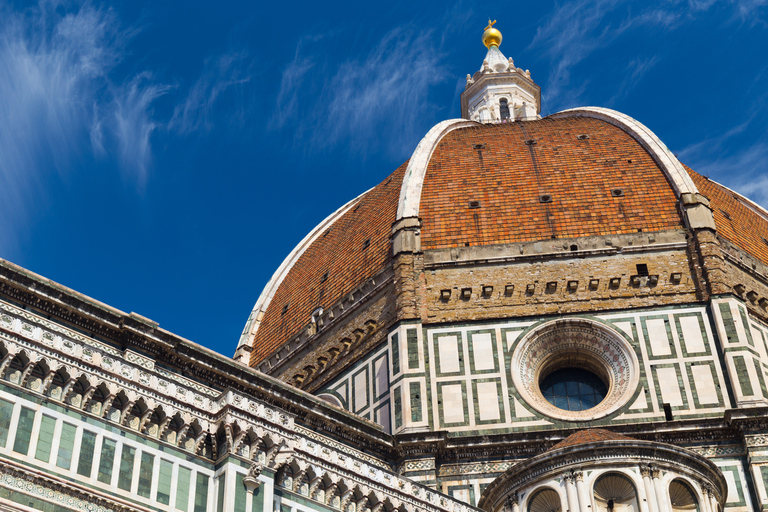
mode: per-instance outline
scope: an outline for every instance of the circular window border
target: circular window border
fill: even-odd
[[[639,361],[632,347],[623,335],[602,323],[586,318],[573,318],[548,321],[536,327],[522,338],[513,352],[510,364],[510,372],[515,388],[525,402],[540,413],[552,418],[576,422],[590,421],[608,416],[626,404],[634,395],[639,384]],[[593,408],[581,411],[570,411],[558,408],[546,400],[542,394],[539,385],[542,377],[556,369],[574,365],[582,365],[605,380],[608,391],[605,398]]]

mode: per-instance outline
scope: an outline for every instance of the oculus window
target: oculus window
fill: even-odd
[[[595,374],[582,368],[561,368],[554,371],[541,380],[540,385],[541,392],[545,399],[557,408],[569,411],[581,411],[591,409],[601,402],[607,396],[607,388],[604,382]]]

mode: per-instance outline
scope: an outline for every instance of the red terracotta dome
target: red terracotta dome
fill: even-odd
[[[484,124],[463,120],[441,122],[427,134],[409,160],[377,186],[335,212],[306,237],[284,262],[262,293],[240,341],[252,347],[250,365],[257,365],[308,325],[314,311],[331,307],[367,280],[392,267],[392,226],[400,219],[419,218],[421,251],[470,246],[483,246],[559,239],[684,229],[685,223],[678,200],[685,194],[711,196],[716,222],[723,235],[763,261],[768,261],[768,223],[763,209],[682,166],[649,129],[628,117],[606,109],[584,109],[526,122]],[[760,229],[745,229],[757,223]]]

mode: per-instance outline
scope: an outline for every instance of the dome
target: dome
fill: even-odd
[[[434,253],[433,259],[449,258],[452,250],[469,247],[476,252],[492,255],[511,244],[539,243],[561,251],[585,245],[596,237],[679,231],[687,226],[679,204],[684,195],[697,206],[708,196],[720,234],[764,263],[768,262],[768,224],[764,210],[735,193],[683,167],[650,130],[627,116],[605,109],[584,109],[526,122],[484,124],[462,120],[441,122],[427,134],[411,157],[381,183],[338,210],[309,234],[285,261],[265,289],[247,325],[241,344],[251,345],[250,364],[256,366],[286,344],[290,337],[311,335],[317,328],[315,316],[346,300],[354,301],[354,291],[371,285],[370,280],[392,270],[396,239],[392,232],[410,218],[418,219],[418,250]]]
[[[333,393],[324,387],[389,343],[395,347],[408,335],[410,364],[431,357],[422,346],[417,329],[403,327],[408,323],[422,327],[533,318],[542,323],[566,315],[592,316],[618,310],[701,303],[729,293],[743,299],[751,314],[765,317],[768,310],[768,289],[755,274],[768,275],[768,212],[751,201],[684,166],[646,125],[620,112],[598,107],[573,108],[541,119],[540,90],[527,71],[518,68],[492,44],[480,70],[470,77],[461,98],[462,118],[442,121],[427,132],[408,160],[376,186],[333,212],[296,246],[263,289],[245,325],[235,356],[237,360],[312,392]],[[389,354],[389,378],[394,378],[398,353]],[[383,377],[388,371],[382,363],[367,370]]]

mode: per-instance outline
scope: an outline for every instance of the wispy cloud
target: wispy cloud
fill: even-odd
[[[210,131],[212,127],[212,115],[215,105],[228,90],[249,83],[252,78],[251,62],[247,53],[242,52],[229,52],[216,58],[208,59],[200,76],[191,87],[185,99],[175,108],[173,116],[168,124],[169,129],[184,135],[197,131]]]
[[[625,34],[638,29],[661,29],[671,31],[695,20],[696,16],[718,5],[732,12],[731,21],[736,20],[756,22],[765,10],[768,0],[694,0],[666,2],[659,7],[626,0],[578,0],[557,5],[545,18],[528,48],[547,56],[552,64],[546,85],[543,89],[545,107],[549,112],[580,105],[581,98],[587,87],[587,83],[574,84],[571,79],[574,68],[597,52],[603,50]],[[627,70],[627,77],[612,101],[618,100],[623,94],[627,94],[649,69],[657,63],[660,57],[656,56],[632,59]]]
[[[768,137],[766,133],[763,119],[753,114],[743,122],[730,128],[723,134],[691,145],[678,152],[679,159],[698,172],[724,184],[764,206],[768,206]],[[751,132],[761,134],[757,139],[748,144],[740,143],[734,144],[735,140]],[[734,152],[730,147],[740,148]]]
[[[627,64],[625,77],[617,88],[614,96],[606,103],[611,106],[631,92],[638,83],[648,71],[654,67],[659,60],[657,55],[652,57],[643,59],[643,58],[634,59]]]
[[[11,12],[8,6],[0,8],[0,116],[3,120],[0,130],[0,159],[2,182],[0,189],[0,223],[5,226],[16,226],[24,217],[31,198],[39,195],[46,170],[64,171],[81,146],[77,141],[91,131],[94,144],[103,144],[98,130],[90,130],[95,98],[107,84],[105,77],[118,62],[127,33],[120,30],[111,11],[85,6],[74,12],[62,16],[56,13],[54,5],[44,3],[23,13]],[[9,244],[7,230],[6,237],[0,243]]]
[[[272,126],[278,129],[298,121],[300,139],[310,142],[313,148],[332,147],[343,142],[361,154],[365,154],[373,145],[386,144],[384,150],[400,157],[413,147],[412,141],[424,130],[421,121],[431,107],[428,100],[430,88],[446,79],[448,75],[444,66],[438,38],[432,33],[409,26],[394,29],[385,35],[380,42],[367,53],[342,63],[332,75],[314,73],[318,69],[326,69],[323,57],[306,44],[298,50],[295,58],[284,69]],[[310,94],[306,77],[313,73],[313,85],[321,84],[319,95]],[[388,133],[386,138],[380,137],[381,133]]]
[[[571,72],[574,67],[589,56],[596,50],[603,47],[618,35],[617,29],[604,24],[605,17],[621,2],[617,0],[581,0],[558,5],[538,29],[534,38],[528,48],[540,51],[552,61],[553,65],[544,92],[544,102],[548,108],[556,110],[574,104],[585,88],[584,84],[577,86],[571,85]]]
[[[200,77],[188,89],[166,83],[148,69],[125,77],[116,72],[139,28],[122,26],[114,11],[87,3],[79,5],[43,1],[23,11],[14,11],[9,5],[0,5],[0,120],[0,224],[22,229],[29,212],[27,208],[44,193],[52,175],[65,175],[75,161],[91,154],[103,159],[114,159],[127,184],[139,191],[145,187],[152,161],[152,137],[158,130],[184,136],[196,131],[211,129],[211,112],[226,90],[250,80],[249,62],[244,54],[234,52],[208,60]],[[155,116],[154,106],[158,98],[169,93],[181,98],[170,119]],[[0,251],[7,254],[17,243],[13,237],[14,228],[5,228],[0,236]]]

